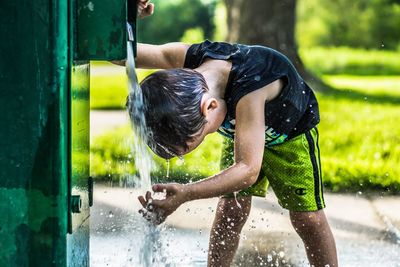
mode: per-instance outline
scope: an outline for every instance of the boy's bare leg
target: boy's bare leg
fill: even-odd
[[[247,197],[238,197],[236,202],[235,198],[220,198],[217,208],[215,217],[211,231],[210,236],[208,259],[208,267],[221,267],[230,266],[233,260],[234,256],[239,244],[241,230],[245,223],[249,214],[251,207],[251,196]],[[240,206],[239,208],[238,202]]]
[[[329,225],[323,210],[312,212],[290,212],[290,216],[292,224],[296,231],[302,239],[306,249],[307,256],[311,266],[319,267],[322,266],[337,267],[338,265],[337,255],[335,241]]]

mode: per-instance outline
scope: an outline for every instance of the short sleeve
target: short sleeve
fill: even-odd
[[[198,44],[194,44],[189,47],[186,53],[184,65],[184,68],[188,68],[192,69],[196,68],[201,65],[202,62],[208,48],[212,43],[207,40],[203,42]]]

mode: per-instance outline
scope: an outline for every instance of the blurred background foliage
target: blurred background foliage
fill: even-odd
[[[168,42],[172,42],[180,40],[185,34],[185,32],[190,31],[186,34],[193,34],[193,30],[197,29],[201,31],[201,38],[212,38],[215,30],[215,25],[213,22],[215,12],[216,0],[211,0],[207,1],[203,0],[152,0],[156,7],[155,14],[150,18],[139,20],[138,25],[138,41],[141,42],[155,44],[162,44]]]
[[[347,46],[355,48],[375,49],[396,50],[400,50],[400,1],[386,0],[355,0],[351,1],[343,0],[302,0],[298,2],[297,39],[300,45],[305,47],[324,46]]]
[[[400,186],[400,145],[400,126],[398,121],[400,111],[400,0],[357,0],[351,1],[297,0],[296,38],[299,48],[299,54],[307,69],[316,75],[334,90],[317,93],[322,117],[320,125],[323,173],[326,186],[333,191],[349,191],[388,190],[392,192],[399,192]],[[189,43],[200,42],[206,38],[223,42],[227,35],[226,10],[222,0],[155,0],[156,12],[153,17],[140,20],[139,35],[141,41],[156,44],[179,40]],[[136,174],[130,143],[133,138],[130,127],[126,126],[109,132],[92,140],[91,151],[91,175],[100,180],[107,180],[119,181]],[[125,69],[106,62],[93,62],[91,68],[91,109],[124,109],[127,92]],[[172,160],[170,181],[188,182],[211,175],[219,171],[220,144],[222,137],[214,133],[197,149],[185,157],[184,161]],[[154,179],[165,182],[166,162],[154,155],[157,167],[153,174]],[[138,70],[139,81],[152,72],[147,70]]]

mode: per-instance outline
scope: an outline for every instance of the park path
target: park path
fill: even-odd
[[[363,266],[377,266],[400,267],[400,196],[388,196],[366,195],[360,192],[356,194],[343,194],[325,193],[327,206],[325,210],[336,239],[341,265],[350,267]],[[305,254],[300,240],[294,232],[290,223],[287,211],[282,209],[278,204],[272,191],[266,199],[254,198],[251,214],[244,228],[245,239],[241,243],[240,250],[245,254],[247,250],[257,247],[258,253],[267,255],[269,251],[285,248],[286,256],[290,259],[305,262]],[[208,232],[210,228],[215,210],[217,199],[207,199],[185,203],[166,221],[167,225],[178,229]],[[98,185],[95,196],[95,205],[93,209],[94,214],[99,209],[121,210],[125,210],[129,213],[135,213],[139,207],[135,197],[141,193],[134,189],[112,188],[106,188],[102,185]],[[129,122],[125,111],[91,111],[91,138],[113,128],[124,125]],[[94,215],[92,224],[101,223],[101,217]],[[126,205],[128,199],[134,204]],[[294,266],[304,266],[298,263]]]

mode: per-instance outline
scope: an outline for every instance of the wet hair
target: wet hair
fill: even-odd
[[[187,142],[200,131],[207,122],[201,111],[201,100],[203,95],[208,89],[207,85],[204,78],[199,72],[189,69],[172,69],[170,70],[161,70],[153,73],[143,80],[140,85],[143,95],[144,112],[147,128],[147,144],[158,156],[167,159],[177,156],[181,153],[179,149],[188,150]],[[135,124],[135,117],[133,104],[129,95],[127,105],[130,116]]]

